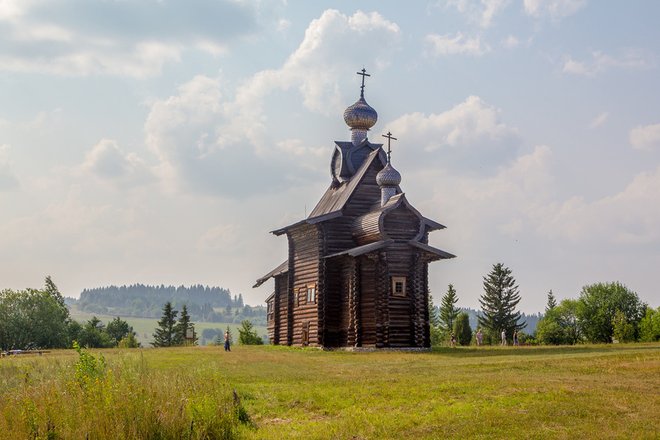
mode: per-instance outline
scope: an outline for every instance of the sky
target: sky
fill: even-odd
[[[175,285],[205,284],[226,287],[250,304],[261,304],[272,290],[272,282],[253,290],[254,281],[286,259],[287,241],[268,232],[299,220],[309,213],[330,183],[329,163],[335,141],[351,140],[341,115],[359,96],[359,69],[367,68],[365,97],[380,117],[368,137],[378,143],[389,130],[399,140],[392,144],[392,164],[402,173],[402,188],[410,202],[424,215],[448,227],[431,235],[430,243],[458,257],[430,265],[430,290],[437,305],[451,282],[457,290],[459,306],[478,308],[484,277],[497,262],[510,268],[520,287],[522,312],[542,312],[550,288],[558,299],[577,298],[584,285],[619,280],[652,306],[660,306],[660,26],[660,2],[593,0],[290,1],[56,0],[0,0],[0,288],[40,287],[48,274],[66,296],[77,297],[84,288],[137,283]]]

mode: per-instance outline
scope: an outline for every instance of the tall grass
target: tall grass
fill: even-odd
[[[479,347],[440,348],[429,353],[378,352],[374,353],[327,352],[321,350],[266,346],[257,347],[235,346],[228,354],[218,347],[191,347],[160,349],[91,351],[91,359],[72,350],[56,351],[40,357],[13,357],[0,359],[0,439],[46,438],[87,439],[199,439],[203,438],[314,439],[342,439],[535,438],[660,439],[660,343],[559,347]]]
[[[96,357],[80,349],[78,360],[71,356],[67,359],[55,358],[52,363],[45,363],[38,359],[17,359],[14,366],[7,371],[6,379],[0,382],[0,438],[35,439],[229,439],[237,438],[240,420],[247,420],[245,411],[222,374],[192,366],[165,370],[149,368],[142,355],[121,352],[106,363],[101,355]]]

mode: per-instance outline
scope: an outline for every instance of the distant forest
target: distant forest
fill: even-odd
[[[121,316],[146,317],[160,317],[165,303],[169,301],[178,311],[185,304],[193,321],[218,322],[238,322],[242,319],[249,318],[256,324],[260,322],[262,317],[265,324],[265,307],[253,307],[244,304],[241,294],[232,296],[230,291],[224,288],[204,286],[200,284],[187,287],[182,285],[178,287],[161,285],[157,286],[138,284],[102,287],[82,290],[79,300],[75,302],[79,310],[91,313]]]
[[[521,313],[521,320],[519,321],[526,323],[526,327],[522,331],[527,334],[533,334],[537,326],[538,322],[542,319],[543,315],[541,313],[535,314],[529,314]],[[458,308],[462,311],[468,314],[470,326],[474,332],[478,327],[478,318],[480,311],[469,308]],[[439,307],[436,306],[436,308],[439,312]]]

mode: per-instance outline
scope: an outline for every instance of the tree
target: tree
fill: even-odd
[[[44,290],[29,289],[18,291],[9,289],[0,291],[0,348],[4,350],[15,349],[46,348],[61,348],[66,347],[68,342],[67,321],[68,315],[67,310],[62,308],[54,297]]]
[[[577,313],[581,330],[587,340],[593,343],[611,343],[614,335],[613,323],[617,310],[623,314],[625,321],[633,326],[634,335],[633,340],[637,339],[639,323],[644,315],[646,305],[639,300],[637,294],[618,282],[600,283],[584,286],[581,291]]]
[[[194,325],[191,321],[190,315],[188,313],[187,306],[183,305],[178,323],[176,324],[175,333],[176,333],[175,342],[173,345],[182,345],[186,342],[186,338],[188,329],[194,330]],[[192,341],[192,345],[196,345],[196,338]]]
[[[622,311],[618,310],[615,313],[612,323],[613,333],[613,339],[616,339],[619,343],[631,342],[635,340],[635,329],[634,325],[627,321],[626,317]]]
[[[262,345],[263,341],[258,335],[252,324],[250,320],[243,320],[241,323],[241,328],[239,328],[239,343],[243,345]]]
[[[551,289],[548,293],[547,298],[547,303],[545,311],[546,314],[550,311],[554,309],[557,305],[556,299]]]
[[[130,334],[134,334],[133,328],[125,321],[119,317],[115,317],[107,326],[106,331],[109,337],[114,341],[114,345],[118,346],[120,341],[127,337]]]
[[[555,345],[574,344],[581,340],[581,336],[577,314],[578,301],[570,299],[563,299],[560,304],[547,311],[542,320],[538,323],[536,332],[538,341],[542,344],[549,345]]]
[[[44,291],[48,293],[52,297],[56,300],[56,301],[66,312],[68,318],[69,313],[63,297],[59,291],[59,290],[55,284],[52,280],[50,275],[45,277],[45,286]]]
[[[175,345],[176,339],[176,318],[179,311],[173,310],[171,302],[167,301],[163,308],[163,313],[161,318],[158,322],[158,328],[155,329],[155,333],[153,334],[154,340],[151,344],[155,347],[169,347]]]
[[[91,319],[86,322],[79,334],[78,345],[90,348],[102,348],[111,347],[116,345],[116,341],[110,337],[103,323],[94,315]]]
[[[441,344],[442,334],[441,330],[439,327],[440,323],[438,310],[435,306],[433,302],[432,296],[429,295],[429,316],[430,336],[430,340],[431,346],[435,346]]]
[[[454,332],[456,336],[458,343],[463,346],[467,346],[470,345],[472,337],[472,330],[469,323],[469,316],[466,312],[462,312],[457,316],[454,328]]]
[[[453,329],[454,323],[459,312],[459,309],[455,306],[458,300],[456,292],[452,284],[448,284],[448,289],[441,301],[440,312],[439,314],[440,326],[444,331],[449,332]]]
[[[640,340],[644,342],[654,342],[660,340],[660,307],[655,310],[647,306],[644,316],[640,322],[639,326]]]
[[[515,309],[520,300],[520,295],[518,291],[518,287],[510,269],[506,267],[501,263],[497,263],[493,267],[490,273],[483,278],[484,293],[479,300],[482,310],[482,314],[478,317],[479,326],[483,327],[490,334],[491,338],[504,330],[507,335],[511,335],[514,331],[523,329],[526,324],[519,322],[521,313]]]

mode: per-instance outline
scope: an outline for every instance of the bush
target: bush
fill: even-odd
[[[472,330],[469,324],[469,317],[467,313],[463,312],[458,315],[455,323],[454,330],[458,343],[463,346],[469,346],[472,338]]]

